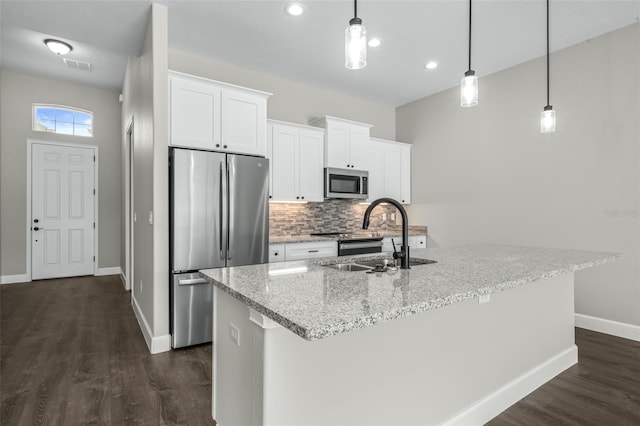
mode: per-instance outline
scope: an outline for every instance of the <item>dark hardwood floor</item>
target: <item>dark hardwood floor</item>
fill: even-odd
[[[163,424],[205,425],[215,424],[210,415],[211,375],[211,346],[207,345],[155,355],[149,354],[131,307],[129,296],[117,276],[60,279],[0,286],[0,425],[50,424],[55,425],[97,424],[117,425],[126,424],[156,425]],[[640,425],[640,343],[576,328],[576,342],[579,348],[579,364],[565,371],[491,421],[491,426],[514,425]]]
[[[214,424],[210,414],[211,370],[211,346],[207,345],[150,356],[132,309],[129,292],[125,291],[118,276],[105,276],[50,280],[0,286],[0,425],[26,425],[39,424],[62,425],[93,424],[119,425],[132,424],[180,424],[199,425]]]
[[[615,337],[583,329],[576,328],[576,343],[579,349],[579,363],[566,370],[489,422],[490,426],[517,425],[581,425],[605,426],[640,425],[640,342]]]

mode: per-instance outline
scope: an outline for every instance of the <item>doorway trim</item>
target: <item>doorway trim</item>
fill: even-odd
[[[26,197],[26,225],[25,229],[26,235],[26,282],[32,281],[32,261],[31,257],[32,248],[31,227],[32,205],[32,145],[37,144],[50,145],[77,148],[85,148],[93,150],[95,159],[94,164],[94,185],[95,189],[94,204],[94,221],[96,225],[94,231],[94,245],[93,250],[95,258],[93,272],[94,276],[98,275],[99,251],[98,252],[99,242],[99,179],[99,147],[94,145],[51,141],[32,139],[27,139],[27,172]]]
[[[134,117],[132,116],[126,128],[125,137],[124,155],[125,177],[125,212],[124,216],[125,226],[125,277],[124,284],[126,290],[131,291],[134,282],[133,277],[134,262],[133,255],[133,172],[133,159],[134,139],[135,135],[134,130]]]

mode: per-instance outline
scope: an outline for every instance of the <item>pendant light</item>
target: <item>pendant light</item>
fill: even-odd
[[[478,104],[478,80],[474,70],[471,69],[471,42],[472,20],[472,1],[469,0],[469,24],[468,61],[469,67],[461,81],[461,107],[471,107]]]
[[[547,104],[544,108],[541,117],[540,129],[541,133],[552,133],[556,131],[556,114],[549,102],[549,89],[550,85],[549,80],[549,31],[549,0],[546,0],[546,62],[547,84]]]
[[[366,48],[367,44],[366,35],[366,30],[361,19],[357,17],[357,0],[354,0],[354,18],[351,19],[345,33],[345,65],[347,69],[360,69],[366,67]]]

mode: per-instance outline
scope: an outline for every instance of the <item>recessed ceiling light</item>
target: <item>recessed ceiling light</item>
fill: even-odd
[[[434,69],[438,67],[438,63],[434,61],[429,61],[425,66],[426,69]]]
[[[381,45],[381,40],[378,38],[371,38],[368,43],[368,46],[371,47],[377,47]]]
[[[64,55],[68,53],[73,50],[72,46],[65,42],[53,39],[45,39],[44,42],[47,47],[53,52],[59,55]]]
[[[295,16],[300,16],[304,11],[303,7],[299,4],[294,3],[287,6],[286,5],[285,11],[288,15]]]

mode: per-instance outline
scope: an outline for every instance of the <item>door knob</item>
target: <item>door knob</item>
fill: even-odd
[[[33,228],[34,231],[37,231],[43,229],[45,228],[41,228],[36,226],[36,227]]]
[[[33,223],[34,222],[35,223],[39,223],[39,219],[34,219]]]

